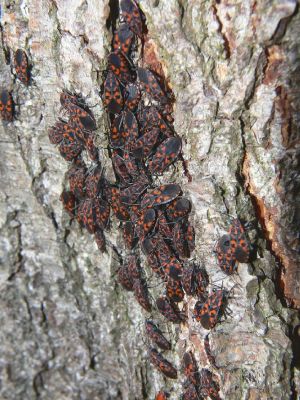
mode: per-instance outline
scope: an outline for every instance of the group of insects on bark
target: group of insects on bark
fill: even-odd
[[[60,195],[64,209],[84,228],[93,235],[100,251],[105,253],[107,246],[106,236],[111,226],[111,213],[118,220],[126,251],[117,272],[117,279],[124,289],[133,293],[136,300],[150,316],[145,321],[145,332],[148,342],[153,343],[148,349],[149,362],[167,378],[178,379],[178,369],[165,357],[164,352],[172,351],[172,345],[153,318],[153,313],[158,312],[167,321],[176,324],[185,324],[188,315],[179,307],[186,295],[197,297],[192,317],[208,330],[213,329],[225,313],[229,295],[227,290],[210,284],[207,272],[203,266],[189,260],[195,248],[195,230],[189,219],[192,208],[191,200],[184,196],[181,186],[175,182],[160,182],[165,172],[179,160],[183,160],[182,141],[174,129],[173,108],[174,96],[163,75],[144,65],[143,52],[146,35],[145,17],[136,0],[121,0],[119,26],[113,31],[112,50],[107,59],[107,69],[104,73],[100,94],[109,119],[108,150],[115,176],[115,183],[108,180],[101,162],[98,146],[95,142],[97,126],[95,117],[82,96],[67,90],[61,91],[60,100],[63,113],[69,117],[60,118],[48,131],[49,141],[58,147],[60,154],[70,164],[66,175],[68,186]],[[250,246],[244,227],[239,219],[233,219],[227,233],[218,240],[215,249],[219,266],[226,275],[237,273],[238,262],[249,262]],[[206,368],[199,369],[193,352],[189,350],[183,354],[182,367],[185,377],[181,399],[188,400],[206,398],[219,399],[220,387],[216,375]],[[16,76],[25,86],[31,84],[30,67],[26,51],[19,49],[15,52],[13,64]],[[14,119],[14,103],[12,93],[5,89],[1,91],[0,108],[2,120],[10,124]],[[165,287],[163,292],[153,303],[147,282],[143,260],[147,262],[149,268]],[[203,341],[209,362],[216,368],[210,349],[208,334]],[[161,391],[156,396],[156,400],[163,400],[169,397],[169,392]],[[138,58],[138,48],[142,54]]]

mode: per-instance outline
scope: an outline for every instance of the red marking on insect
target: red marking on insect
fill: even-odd
[[[124,265],[123,265],[119,268],[117,273],[118,281],[123,287],[125,289],[129,291],[133,291],[133,282],[129,274],[128,270],[128,266],[126,264]]]
[[[14,114],[14,104],[13,99],[11,93],[7,90],[5,89],[1,91],[0,100],[0,108],[1,118],[3,121],[7,121],[9,122],[13,120]]]
[[[128,82],[133,80],[133,74],[131,70],[131,66],[127,57],[119,51],[118,50],[108,55],[108,69],[112,71],[120,81]]]
[[[139,219],[137,220],[136,225],[136,229],[138,236],[141,241],[154,229],[156,221],[156,211],[153,209],[146,209],[141,211],[141,214]]]
[[[138,302],[146,311],[151,312],[152,308],[151,302],[150,302],[148,290],[147,286],[144,280],[138,279],[137,278],[134,282],[133,286],[134,292],[135,297]]]
[[[184,317],[176,305],[167,298],[165,297],[160,297],[156,299],[156,304],[159,311],[163,316],[171,322],[176,323],[180,323],[184,321],[185,319]]]
[[[139,133],[137,121],[133,113],[129,110],[125,111],[124,111],[122,116],[123,118],[123,123],[124,129],[127,134],[126,138],[129,146],[131,146],[137,140]]]
[[[216,380],[215,375],[210,371],[206,369],[202,369],[200,373],[200,382],[201,380],[200,387],[200,395],[205,397],[209,397],[213,400],[219,400],[221,399],[219,395],[220,387],[217,381]]]
[[[128,25],[131,30],[138,36],[142,39],[143,29],[142,18],[141,13],[137,4],[134,0],[121,0],[120,6],[121,10],[121,13],[122,17]]]
[[[161,262],[161,266],[165,273],[167,275],[171,278],[175,280],[180,281],[181,279],[183,269],[183,265],[177,260],[175,256],[167,256],[167,261],[163,261]]]
[[[145,328],[147,336],[159,347],[163,350],[170,350],[171,348],[171,344],[165,337],[162,332],[152,321],[146,319],[145,324]]]
[[[170,137],[161,143],[161,144],[157,149],[151,160],[149,161],[148,166],[149,169],[152,174],[159,174],[164,172],[169,166],[175,162],[178,156],[181,151],[182,144],[180,138],[176,137]]]
[[[143,199],[141,203],[141,208],[158,206],[169,203],[181,194],[181,187],[177,184],[164,184],[154,189],[146,194]]]
[[[130,216],[127,207],[123,204],[122,203],[120,199],[120,191],[117,187],[111,186],[110,191],[111,206],[116,217],[118,219],[122,221],[126,221],[130,219]]]
[[[149,358],[151,363],[161,372],[166,376],[169,378],[173,379],[177,379],[177,371],[173,365],[167,360],[163,357],[161,353],[160,353],[155,349],[150,347],[149,352]]]
[[[125,104],[126,108],[132,111],[134,111],[136,110],[138,105],[141,98],[141,93],[139,87],[139,86],[133,83],[130,83],[126,85],[125,90]]]
[[[169,299],[174,302],[179,302],[183,301],[184,295],[184,294],[181,283],[179,280],[175,280],[169,277],[168,278],[166,285],[166,294]]]
[[[250,246],[246,237],[244,228],[240,221],[238,219],[234,219],[231,224],[230,229],[229,227],[230,243],[231,250],[235,258],[240,262],[245,263],[249,261],[250,250]]]
[[[174,224],[167,221],[165,214],[163,210],[159,210],[158,213],[158,232],[161,236],[165,238],[165,239],[172,240],[173,234],[172,232]]]
[[[161,267],[159,259],[155,253],[147,255],[147,262],[152,271],[158,275],[162,278],[165,279],[165,274],[162,268]]]
[[[161,391],[157,393],[155,399],[156,400],[167,400],[169,397],[170,396],[169,393],[162,391]]]
[[[184,353],[183,360],[184,369],[184,373],[187,378],[189,382],[196,386],[199,384],[199,380],[198,369],[196,361],[194,355],[191,351]]]
[[[64,140],[59,146],[59,151],[62,157],[66,159],[67,161],[71,161],[78,157],[81,153],[83,149],[82,145],[78,142],[75,139],[74,141]]]
[[[123,238],[127,249],[132,250],[135,246],[137,242],[137,238],[135,233],[134,224],[130,221],[128,221],[124,224],[123,229]]]
[[[126,167],[125,160],[118,154],[116,150],[115,149],[112,153],[111,159],[113,164],[114,169],[116,174],[121,181],[123,183],[127,183],[131,181],[131,177]]]
[[[113,50],[119,50],[121,51],[128,56],[130,53],[133,44],[135,40],[135,37],[133,32],[131,31],[126,23],[124,23],[119,26],[118,30],[114,32],[113,39]]]
[[[64,138],[63,135],[64,131],[63,126],[64,126],[64,122],[60,121],[53,126],[49,129],[48,134],[49,139],[51,143],[55,145],[60,143],[63,139]],[[0,105],[0,110],[1,108],[1,103]]]
[[[235,256],[233,253],[233,249],[231,246],[231,236],[226,234],[221,237],[218,241],[216,247],[216,252],[219,265],[223,272],[229,275],[234,274],[237,270],[237,261]]]
[[[137,279],[140,280],[141,280],[142,269],[141,268],[140,263],[136,255],[132,255],[128,257],[127,262],[126,262],[129,275],[133,281]]]
[[[180,221],[175,224],[173,231],[173,242],[176,249],[180,257],[185,258],[190,258],[191,254],[195,247],[195,237],[194,228],[186,221]]]
[[[94,235],[96,243],[100,252],[103,253],[106,251],[106,241],[104,233],[102,229],[98,229],[95,233]]]
[[[21,82],[27,86],[29,85],[30,79],[30,70],[28,60],[28,58],[24,50],[18,49],[15,54],[14,59],[14,65],[16,72],[17,77]]]
[[[121,90],[119,83],[113,72],[109,71],[103,85],[103,101],[104,105],[110,113],[115,114],[119,114],[123,108],[124,102],[123,96]]]
[[[191,209],[191,202],[186,198],[180,197],[171,202],[168,206],[166,210],[166,212],[167,216],[170,221],[175,221],[179,219],[181,219],[185,217],[190,213]]]
[[[206,329],[212,329],[219,321],[221,316],[224,311],[226,305],[226,301],[228,297],[228,291],[219,289],[215,291],[209,295],[205,302],[199,301],[195,304],[193,314],[195,319]]]
[[[160,130],[158,128],[154,128],[147,132],[137,140],[135,141],[131,147],[132,149],[132,153],[134,154],[135,158],[139,160],[146,159],[151,153],[158,140],[159,134],[160,134]]]
[[[79,166],[75,164],[71,166],[67,173],[67,176],[69,180],[69,184],[71,192],[78,198],[80,198],[84,197],[85,193],[86,170],[86,168],[84,162],[83,164]]]
[[[85,183],[86,190],[86,194],[88,198],[94,198],[98,196],[101,188],[103,184],[104,177],[103,174],[103,170],[100,164],[98,164],[95,168],[90,171],[86,178]]]
[[[165,93],[162,89],[158,81],[158,79],[153,72],[147,69],[142,68],[138,68],[137,71],[139,81],[142,88],[143,89],[155,100],[161,102],[167,102],[168,100]]]
[[[81,201],[78,208],[77,215],[77,219],[80,225],[84,227],[88,230],[88,232],[92,234],[96,232],[96,227],[94,215],[94,200],[92,199],[86,199],[82,201]]]
[[[202,400],[202,397],[199,396],[197,390],[197,388],[191,383],[189,384],[188,384],[184,392],[181,397],[181,400]]]
[[[174,131],[166,122],[158,110],[155,106],[148,106],[146,107],[142,107],[138,117],[142,132],[146,133],[148,131],[153,129],[154,128],[159,128],[160,131],[165,135],[169,137],[174,135]]]
[[[94,207],[93,211],[94,221],[96,228],[104,229],[107,228],[109,222],[110,210],[110,206],[108,202],[102,199],[94,199]]]
[[[98,149],[96,145],[95,144],[95,136],[93,133],[89,132],[88,131],[85,135],[85,143],[86,149],[91,160],[94,161],[98,161],[99,155]]]
[[[61,193],[60,197],[60,201],[62,201],[63,206],[66,211],[68,212],[71,217],[75,217],[75,213],[76,199],[74,195],[71,191],[67,191],[65,190]]]

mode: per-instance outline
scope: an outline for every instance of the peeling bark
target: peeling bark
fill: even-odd
[[[180,164],[165,176],[175,176],[193,202],[193,220],[196,231],[195,260],[205,265],[212,281],[233,289],[229,305],[232,313],[210,333],[209,340],[216,367],[211,366],[205,352],[203,340],[207,333],[191,316],[195,299],[188,297],[185,306],[189,316],[188,323],[176,327],[161,321],[172,340],[173,352],[167,356],[179,369],[183,352],[193,350],[201,367],[210,367],[219,378],[222,399],[296,399],[299,392],[299,348],[298,317],[293,308],[300,308],[299,271],[299,212],[297,203],[299,191],[299,118],[295,112],[299,107],[299,13],[296,1],[258,1],[141,0],[140,5],[147,18],[149,40],[145,47],[145,60],[165,75],[176,96],[174,115],[176,130],[184,139],[183,152],[193,179],[189,183]],[[100,147],[106,148],[106,121],[99,95],[99,89],[111,39],[111,28],[116,18],[116,2],[105,0],[5,1],[2,7],[0,64],[1,86],[13,91],[18,110],[14,123],[0,125],[1,164],[0,251],[1,256],[0,337],[1,399],[153,399],[156,392],[163,387],[171,391],[171,399],[179,399],[183,378],[169,383],[148,365],[142,330],[145,314],[130,294],[124,292],[115,282],[114,276],[118,263],[113,250],[101,256],[91,237],[66,215],[59,201],[67,165],[48,141],[47,130],[59,116],[59,92],[64,88],[82,93],[93,110],[99,127],[97,139]],[[240,264],[237,277],[224,277],[212,252],[215,242],[227,229],[230,222],[228,213],[254,222],[254,228],[249,233],[257,255],[249,265]],[[17,48],[25,48],[32,64],[33,84],[27,88],[15,79],[7,60]],[[110,239],[117,249],[123,248],[116,221],[110,233]],[[106,150],[102,150],[107,173],[113,175]],[[161,294],[161,286],[151,289],[154,298]]]

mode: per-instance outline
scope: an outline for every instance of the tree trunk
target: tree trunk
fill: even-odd
[[[299,339],[297,310],[300,306],[298,255],[299,197],[299,119],[295,112],[299,106],[299,50],[300,18],[296,0],[261,1],[140,0],[140,6],[147,18],[148,36],[144,60],[147,65],[161,64],[176,97],[174,116],[176,131],[184,139],[183,154],[193,179],[189,183],[180,164],[161,179],[175,178],[193,202],[192,218],[196,231],[196,247],[193,260],[206,266],[211,282],[232,289],[229,300],[229,315],[211,331],[209,339],[216,366],[210,365],[202,342],[208,332],[191,317],[195,299],[187,296],[183,306],[189,316],[187,323],[178,327],[159,320],[172,339],[172,351],[166,356],[180,369],[182,352],[192,349],[200,366],[210,368],[218,377],[223,399],[296,399],[299,391]],[[153,399],[160,388],[171,391],[171,399],[179,399],[182,392],[183,375],[176,381],[166,380],[149,365],[142,324],[147,315],[135,301],[131,293],[125,293],[114,280],[118,262],[113,248],[102,256],[91,238],[62,209],[59,197],[65,183],[66,163],[49,141],[47,131],[60,114],[59,94],[62,89],[81,92],[93,108],[99,128],[97,136],[107,174],[112,178],[111,163],[107,153],[106,116],[99,95],[107,55],[110,51],[111,27],[118,1],[98,0],[38,0],[15,1],[3,0],[1,25],[1,86],[13,91],[16,107],[15,122],[1,125],[1,301],[0,358],[2,399]],[[237,276],[225,276],[219,269],[213,250],[216,240],[229,228],[229,213],[255,223],[249,232],[256,256],[253,262],[239,265]],[[27,88],[14,78],[8,59],[17,48],[25,49],[32,64],[32,84]],[[108,238],[120,251],[123,242],[115,219]],[[162,292],[162,286],[150,289],[154,298]]]

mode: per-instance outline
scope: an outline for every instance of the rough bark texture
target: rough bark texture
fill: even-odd
[[[176,96],[175,121],[177,131],[184,139],[184,154],[194,181],[188,184],[180,164],[172,173],[193,201],[193,214],[197,245],[194,258],[205,265],[212,281],[233,289],[229,304],[232,314],[211,332],[210,341],[217,367],[214,371],[219,377],[222,397],[228,399],[296,399],[299,379],[295,357],[298,353],[297,314],[289,307],[300,308],[299,272],[297,268],[299,212],[296,208],[296,198],[299,192],[299,136],[299,119],[295,114],[299,101],[299,37],[300,18],[296,1],[258,1],[141,0],[140,5],[146,16],[149,35],[145,56],[148,64],[160,61]],[[141,325],[145,316],[131,294],[124,293],[115,283],[114,275],[117,265],[113,251],[101,256],[92,238],[68,218],[59,201],[67,165],[48,141],[47,130],[59,116],[59,92],[64,88],[81,91],[93,108],[99,127],[99,145],[106,146],[105,119],[99,95],[101,75],[110,46],[111,33],[108,29],[110,12],[109,0],[3,1],[1,24],[2,46],[0,56],[1,86],[11,89],[18,105],[15,123],[1,126],[1,228],[0,359],[1,377],[0,398],[7,399],[152,399],[160,387],[172,389],[172,399],[179,399],[182,377],[175,383],[166,381],[148,365]],[[212,252],[216,239],[226,231],[230,221],[227,213],[258,222],[249,233],[258,255],[251,265],[240,264],[238,277],[223,277]],[[174,351],[167,356],[179,367],[182,351],[193,349],[201,366],[209,365],[202,345],[206,332],[191,316],[195,299],[188,298],[185,306],[189,313],[188,323],[178,328],[164,324],[171,334]],[[9,51],[25,48],[33,65],[33,83],[28,89],[15,79],[6,61]],[[110,233],[110,241],[122,246],[116,222]],[[109,174],[110,162],[104,149],[103,156]],[[158,287],[152,290],[155,295],[162,290]]]

